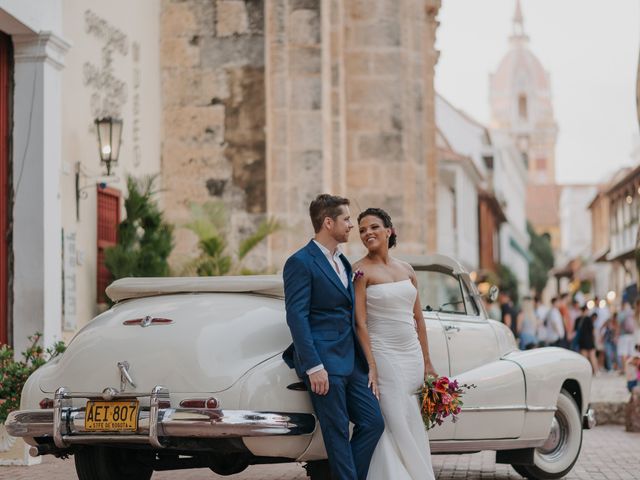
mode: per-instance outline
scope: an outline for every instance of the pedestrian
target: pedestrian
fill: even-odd
[[[637,387],[640,383],[640,344],[636,344],[634,347],[634,353],[629,357],[624,365],[625,367],[625,371],[628,391],[631,393],[633,389]]]
[[[620,332],[617,343],[617,353],[620,359],[620,364],[625,365],[629,357],[633,355],[634,351],[636,330],[636,324],[633,311],[628,301],[624,301],[621,309],[618,315],[618,321]]]
[[[547,345],[547,332],[545,322],[546,317],[549,309],[544,304],[541,300],[540,296],[536,295],[534,298],[534,311],[537,321],[537,330],[536,334],[538,342],[538,347],[543,347]]]
[[[593,374],[598,373],[598,366],[595,354],[594,327],[594,322],[597,318],[597,313],[589,314],[587,306],[583,306],[581,310],[581,316],[576,320],[575,331],[579,352],[591,363]]]
[[[567,346],[570,340],[573,335],[573,325],[569,310],[569,303],[570,299],[569,294],[565,292],[560,295],[559,310],[562,317],[564,329],[564,341]]]
[[[519,345],[520,349],[525,350],[535,348],[538,342],[537,336],[536,336],[538,328],[538,320],[535,314],[534,303],[531,297],[524,297],[522,307],[521,314],[522,320],[519,327]]]
[[[509,293],[505,290],[500,292],[499,299],[501,315],[501,319],[502,323],[510,329],[517,339],[517,320],[512,303]]]
[[[594,299],[595,305],[591,313],[597,313],[597,318],[594,324],[595,334],[595,338],[596,356],[598,360],[599,369],[604,369],[605,365],[605,353],[604,340],[602,334],[602,328],[611,315],[605,301],[601,301],[597,295]]]
[[[579,351],[576,338],[576,324],[577,320],[582,314],[580,304],[577,299],[578,295],[576,294],[569,308],[569,313],[571,328],[571,335],[569,335],[568,341],[571,349],[577,352]]]
[[[619,327],[618,326],[618,315],[615,311],[608,320],[607,320],[602,328],[602,334],[605,352],[605,367],[607,370],[620,369],[622,364],[618,358],[617,349],[617,343]]]
[[[564,324],[562,316],[559,309],[560,303],[560,297],[553,297],[551,301],[551,307],[545,319],[545,324],[547,337],[546,339],[548,346],[566,347]]]

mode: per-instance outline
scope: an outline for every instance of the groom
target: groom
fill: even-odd
[[[355,335],[354,292],[351,280],[351,265],[338,249],[338,245],[347,241],[352,227],[348,199],[323,193],[311,202],[309,210],[316,237],[288,259],[283,271],[287,320],[294,342],[282,355],[285,361],[306,383],[322,432],[330,466],[335,478],[341,480],[365,480],[373,452],[384,429],[384,423],[377,400],[368,386],[368,368]],[[349,420],[354,424],[353,436],[349,443]]]

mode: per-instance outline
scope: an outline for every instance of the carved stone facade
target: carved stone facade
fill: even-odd
[[[281,267],[286,256],[304,244],[313,233],[308,218],[308,203],[320,192],[331,192],[352,198],[352,214],[371,205],[388,209],[398,228],[402,252],[423,253],[436,249],[436,161],[433,78],[437,54],[434,46],[440,0],[274,0],[260,1],[214,0],[210,2],[164,0],[162,11],[162,43],[164,122],[163,173],[166,192],[165,208],[175,223],[187,220],[189,202],[220,198],[232,209],[232,232],[247,231],[266,215],[278,217],[289,228],[269,238],[268,249],[255,254],[254,265]],[[178,250],[187,254],[194,246],[191,236],[178,229]],[[352,234],[353,252],[358,251],[358,236]]]

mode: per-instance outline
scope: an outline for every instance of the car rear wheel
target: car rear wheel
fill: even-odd
[[[142,462],[138,451],[119,448],[93,446],[80,448],[74,455],[77,475],[79,480],[148,480],[152,477],[153,469]]]
[[[558,479],[564,476],[572,469],[578,458],[580,452],[582,440],[582,425],[579,407],[569,392],[562,390],[558,398],[556,411],[553,419],[549,436],[544,444],[533,451],[533,465],[512,465],[515,470],[525,478],[545,480],[550,479]]]

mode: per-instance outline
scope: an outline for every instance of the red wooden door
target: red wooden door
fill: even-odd
[[[109,247],[116,245],[117,239],[117,229],[120,222],[120,191],[113,188],[102,188],[98,187],[97,196],[97,208],[98,212],[97,233],[97,299],[98,303],[102,303],[106,302],[105,289],[112,282],[112,277],[104,262],[104,250]]]
[[[13,55],[11,38],[0,31],[0,344],[8,344],[10,339],[9,330],[9,294],[8,290],[11,260],[11,254],[9,245],[10,237],[11,191],[10,177],[9,173],[10,153],[11,100]]]

